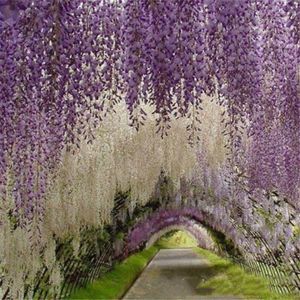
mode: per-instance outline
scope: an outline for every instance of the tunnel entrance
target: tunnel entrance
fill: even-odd
[[[197,247],[198,243],[196,237],[194,236],[189,232],[183,229],[171,229],[166,232],[165,231],[161,232],[160,236],[158,236],[155,242],[158,245],[164,248],[190,248]]]

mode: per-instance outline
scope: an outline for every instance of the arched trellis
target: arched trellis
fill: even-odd
[[[170,225],[154,233],[149,239],[146,243],[146,248],[148,248],[155,244],[158,240],[166,234],[167,234],[174,231],[181,231],[185,232],[188,236],[195,240],[195,241],[199,247],[210,250],[216,250],[215,246],[214,248],[214,243],[211,237],[203,226],[192,221],[188,222],[189,221],[185,222],[185,223],[177,225]]]
[[[203,241],[201,236],[206,233],[206,236],[203,238],[209,238],[207,234],[202,227],[200,227],[204,220],[204,217],[198,209],[198,211],[188,208],[184,208],[182,209],[161,209],[155,212],[147,218],[137,223],[134,227],[130,229],[127,239],[127,243],[128,251],[132,252],[140,248],[146,244],[155,234],[165,229],[166,228],[180,226],[184,228],[195,236],[195,237],[199,242]],[[194,227],[199,226],[199,229]]]

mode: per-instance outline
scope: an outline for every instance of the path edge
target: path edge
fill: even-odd
[[[124,293],[122,293],[122,295],[117,299],[121,300],[126,296],[129,291],[133,286],[141,275],[145,270],[158,254],[161,250],[160,247],[158,250],[153,256],[146,264],[142,270],[138,273],[136,277],[131,283]]]

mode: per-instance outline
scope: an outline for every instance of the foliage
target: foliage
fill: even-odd
[[[216,244],[220,253],[220,254],[227,255],[231,257],[237,258],[242,255],[240,254],[238,249],[231,240],[230,240],[221,232],[214,230],[210,228],[207,228],[207,229],[213,240]]]

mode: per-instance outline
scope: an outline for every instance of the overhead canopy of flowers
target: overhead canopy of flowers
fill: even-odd
[[[29,219],[34,211],[42,212],[42,199],[46,188],[47,174],[52,171],[59,159],[62,148],[71,144],[78,145],[81,137],[93,141],[93,128],[101,125],[101,121],[117,102],[125,100],[130,114],[130,123],[138,129],[147,117],[142,107],[142,102],[151,104],[157,120],[157,131],[163,136],[168,134],[170,116],[185,117],[191,120],[186,129],[190,132],[190,139],[194,142],[201,127],[200,111],[204,94],[214,95],[225,108],[228,115],[225,120],[226,132],[230,137],[228,146],[233,155],[234,164],[238,163],[245,134],[251,141],[247,148],[247,168],[251,188],[278,189],[292,201],[296,199],[299,191],[299,172],[295,166],[299,165],[299,98],[298,94],[299,18],[299,5],[297,1],[216,0],[186,1],[141,0],[137,1],[81,1],[77,0],[21,1],[1,1],[0,3],[1,21],[0,79],[1,97],[0,157],[2,198],[7,169],[12,167],[15,175],[15,192],[16,210],[21,210]]]

